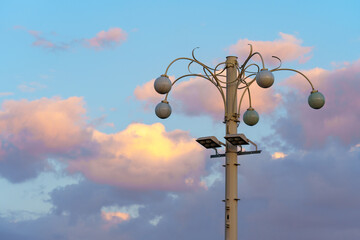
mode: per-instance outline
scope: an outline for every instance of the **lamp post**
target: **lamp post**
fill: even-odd
[[[310,80],[301,72],[293,69],[285,68],[281,68],[281,61],[278,57],[272,56],[279,61],[279,66],[269,71],[265,66],[262,55],[258,52],[254,52],[250,44],[250,51],[248,56],[242,65],[239,65],[236,56],[228,56],[225,61],[212,68],[199,61],[194,54],[195,48],[192,52],[192,58],[181,57],[174,60],[167,67],[165,73],[155,80],[154,85],[155,90],[160,94],[165,94],[165,98],[156,107],[155,112],[158,117],[162,119],[168,118],[171,113],[171,108],[167,99],[169,93],[175,83],[184,78],[189,77],[199,77],[207,80],[215,86],[221,95],[224,105],[224,121],[226,128],[225,144],[220,141],[214,136],[198,138],[196,141],[206,148],[215,148],[216,154],[210,157],[221,157],[225,156],[225,215],[225,240],[237,240],[238,202],[238,180],[237,167],[239,166],[237,159],[237,155],[260,153],[256,144],[246,138],[244,134],[238,134],[237,130],[239,123],[241,102],[247,92],[249,100],[249,106],[243,116],[244,123],[251,126],[255,125],[259,120],[259,116],[251,104],[250,86],[256,81],[259,86],[263,88],[268,88],[272,86],[274,82],[274,77],[273,72],[280,71],[293,71],[303,76],[308,82],[312,89],[308,98],[308,102],[311,107],[315,109],[321,108],[325,103],[325,99],[323,95],[315,89]],[[183,75],[171,82],[167,74],[170,67],[177,61],[188,61],[188,68],[189,74]],[[201,74],[191,72],[190,68],[192,64],[196,64],[203,69]],[[246,145],[250,143],[256,147],[256,151],[242,151],[242,145]],[[256,54],[261,60],[262,66],[249,62]],[[219,154],[217,149],[225,145],[225,154]],[[238,92],[241,96],[238,105]],[[221,80],[226,76],[226,81]],[[240,151],[237,150],[240,145]],[[225,94],[223,89],[226,89]]]

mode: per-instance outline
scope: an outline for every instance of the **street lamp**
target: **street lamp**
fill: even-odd
[[[244,134],[229,134],[224,137],[224,138],[233,145],[235,146],[248,145],[249,143],[249,139],[246,138]]]
[[[208,149],[213,148],[218,148],[222,146],[220,145],[224,145],[223,143],[219,141],[216,137],[212,136],[208,136],[210,137],[202,137],[195,140],[204,147]]]
[[[195,48],[192,52],[192,58],[183,57],[173,60],[166,69],[165,73],[155,80],[154,85],[155,90],[160,94],[166,94],[164,99],[156,107],[155,112],[158,117],[164,119],[170,116],[171,112],[171,108],[167,99],[169,93],[175,83],[186,77],[197,77],[205,79],[212,83],[220,93],[224,106],[224,122],[226,125],[226,144],[222,143],[215,137],[205,137],[195,140],[206,148],[214,148],[217,154],[210,157],[226,157],[225,168],[225,240],[237,240],[237,224],[238,218],[237,213],[238,191],[237,159],[237,155],[253,154],[262,152],[257,149],[257,145],[243,135],[237,133],[237,128],[240,121],[240,107],[245,94],[247,93],[249,100],[249,106],[243,116],[244,123],[250,126],[255,125],[259,120],[259,115],[252,106],[250,90],[250,86],[256,81],[259,86],[263,88],[268,88],[272,86],[274,82],[274,77],[273,72],[280,71],[292,71],[298,73],[306,79],[312,88],[310,95],[308,98],[308,104],[315,109],[320,109],[325,103],[325,98],[321,93],[314,89],[313,85],[309,79],[301,72],[293,69],[285,68],[281,68],[281,61],[278,57],[272,56],[280,62],[279,66],[269,71],[265,66],[262,55],[258,52],[254,52],[251,44],[250,51],[248,56],[241,66],[234,55],[226,57],[226,61],[220,63],[213,68],[209,67],[195,58],[194,52]],[[188,61],[188,66],[189,74],[183,75],[171,82],[167,74],[170,67],[176,62],[181,60]],[[256,147],[256,151],[238,151],[238,146],[246,145],[250,143]],[[203,73],[197,74],[190,72],[190,66],[194,63],[201,67]],[[256,55],[261,59],[262,67],[255,63],[248,63]],[[225,154],[218,154],[217,150],[221,145],[225,145]],[[238,105],[238,90],[242,91]],[[222,77],[226,77],[226,81],[222,81]],[[250,68],[255,69],[250,72]],[[225,94],[223,89],[226,89]]]

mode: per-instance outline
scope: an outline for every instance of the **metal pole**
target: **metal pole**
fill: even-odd
[[[237,206],[238,196],[237,189],[238,191],[237,158],[237,147],[227,142],[226,143],[226,162],[225,167],[226,171],[225,190],[225,240],[237,240],[237,229],[238,211]],[[226,107],[225,114],[226,130],[226,134],[237,134],[237,128],[238,118],[236,113],[237,111],[237,80],[236,82],[237,74],[237,57],[233,56],[228,56],[226,60]]]

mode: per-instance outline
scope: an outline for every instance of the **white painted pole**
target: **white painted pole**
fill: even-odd
[[[238,196],[238,184],[237,165],[238,167],[237,158],[237,147],[227,142],[226,143],[226,162],[225,167],[226,171],[225,182],[225,240],[237,240],[237,232],[238,210],[237,206]],[[236,113],[237,111],[237,80],[236,82],[237,74],[237,57],[233,56],[228,56],[226,60],[226,68],[227,66],[226,75],[226,109],[225,113],[226,129],[226,134],[237,134],[237,124],[238,118]]]

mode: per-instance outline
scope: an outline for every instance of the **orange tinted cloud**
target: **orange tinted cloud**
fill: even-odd
[[[224,105],[221,96],[216,87],[204,79],[198,78],[191,78],[188,80],[181,81],[175,84],[169,95],[169,99],[170,103],[173,107],[173,111],[179,111],[191,116],[209,115],[216,120],[223,120],[224,116]],[[276,94],[273,88],[267,89],[262,89],[255,83],[251,85],[252,106],[260,113],[269,113],[273,111],[280,102],[281,98],[279,94]],[[156,104],[162,100],[163,96],[156,93],[153,86],[155,80],[151,80],[143,85],[136,88],[134,94],[137,99],[145,102],[145,107],[148,108],[152,107],[155,108]],[[248,96],[245,94],[241,109],[241,114],[243,114],[249,106],[248,101]],[[242,93],[239,89],[238,95],[238,99],[240,99]]]
[[[301,46],[302,40],[295,37],[294,35],[282,33],[280,32],[279,34],[281,38],[273,41],[257,41],[246,39],[241,39],[235,44],[230,46],[229,50],[231,54],[235,54],[243,59],[248,56],[250,48],[248,44],[252,44],[254,52],[259,52],[264,56],[265,64],[269,64],[273,65],[279,63],[271,56],[277,56],[283,61],[292,61],[296,60],[300,63],[303,63],[309,60],[312,56],[308,54],[312,52],[312,47]],[[254,59],[261,60],[255,56]]]
[[[281,159],[287,157],[285,156],[289,156],[288,155],[282,152],[275,152],[275,153],[271,155],[272,159]]]
[[[103,225],[103,228],[107,230],[116,225],[130,220],[130,218],[131,218],[129,213],[119,212],[120,211],[112,212],[101,211],[101,218],[105,221],[105,225]]]
[[[106,212],[102,211],[101,214],[102,218],[106,221],[114,223],[120,223],[124,221],[126,221],[130,219],[130,215],[128,213],[116,212]]]
[[[92,140],[98,143],[98,151],[96,155],[69,162],[69,170],[72,172],[78,171],[83,173],[86,177],[96,182],[127,188],[176,190],[200,186],[200,176],[203,172],[205,163],[203,152],[200,146],[190,137],[188,133],[180,130],[175,130],[171,132],[166,132],[164,126],[159,123],[148,125],[139,123],[130,124],[125,130],[114,134],[107,134],[94,130]],[[192,179],[192,184],[189,184],[189,179]]]

